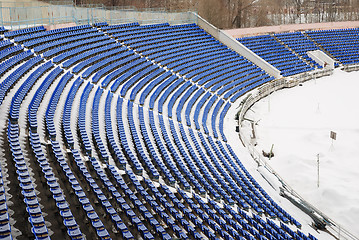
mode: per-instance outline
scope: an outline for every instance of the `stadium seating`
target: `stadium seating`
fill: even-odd
[[[18,223],[11,223],[11,217],[16,218],[11,205],[7,205],[6,190],[0,174],[0,238],[12,239],[12,229],[17,227],[26,238],[46,239],[62,237],[66,239],[109,239],[113,238],[138,239],[316,239],[311,235],[300,232],[301,224],[271,198],[246,169],[228,141],[224,126],[228,111],[238,99],[250,91],[274,79],[262,69],[222,44],[195,24],[174,25],[164,24],[141,25],[134,23],[115,25],[97,23],[47,31],[40,27],[4,32],[4,40],[0,41],[0,109],[6,113],[6,138],[3,144],[8,156],[4,162],[15,176],[8,179],[13,192],[18,192],[18,213],[27,216]],[[242,43],[279,69],[284,77],[309,71],[320,67],[306,56],[306,51],[327,47],[342,63],[352,63],[357,53],[350,51],[346,54],[339,54],[319,40],[320,34],[309,32],[260,36],[240,39]],[[357,33],[353,30],[339,31],[348,42],[355,42],[350,36]],[[306,44],[298,45],[298,39]]]
[[[245,37],[237,40],[239,41],[258,55],[281,71],[282,76],[288,76],[300,73],[309,71],[315,69],[309,65],[299,58],[293,53],[282,45],[271,36],[269,35],[259,35],[261,36],[249,37]]]
[[[308,51],[319,50],[320,50],[318,46],[317,46],[304,35],[303,33],[299,32],[291,32],[289,33],[283,33],[275,34],[274,36],[280,40],[282,42],[288,46],[298,54],[306,60],[313,66],[320,68],[321,68],[321,66],[317,64],[314,60],[310,58],[307,54]]]
[[[320,46],[335,58],[341,63],[345,65],[358,63],[358,44],[359,38],[358,40],[359,29],[354,28],[352,29],[344,29],[326,30],[310,31],[306,31],[306,34]]]

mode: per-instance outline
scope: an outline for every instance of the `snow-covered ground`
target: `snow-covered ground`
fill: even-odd
[[[359,236],[359,127],[359,96],[358,92],[359,86],[359,72],[346,73],[340,70],[335,70],[334,75],[306,82],[302,86],[278,91],[256,103],[247,113],[246,117],[259,123],[255,127],[257,138],[257,150],[269,152],[273,143],[273,151],[275,155],[269,162],[275,171],[296,191],[305,199],[340,225],[347,229],[356,236]],[[317,159],[318,153],[320,162],[319,187],[317,187]],[[244,125],[248,139],[251,131],[249,122],[245,120]],[[337,140],[331,141],[330,136],[330,131],[337,132]]]

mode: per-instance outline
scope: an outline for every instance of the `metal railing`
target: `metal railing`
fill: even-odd
[[[137,9],[133,7],[109,7],[99,4],[74,5],[72,1],[50,1],[49,3],[43,2],[20,2],[14,3],[0,2],[0,25],[4,26],[9,29],[18,29],[41,25],[52,25],[68,23],[85,24],[91,24],[99,22],[107,22],[110,24],[116,24],[132,22],[138,22],[142,24],[164,23],[167,22],[171,24],[197,23],[197,15],[190,11],[168,11],[163,8]]]
[[[355,236],[334,221],[301,197],[270,165],[260,152],[258,152],[252,142],[245,136],[241,130],[241,124],[246,113],[254,103],[274,92],[280,89],[292,87],[296,86],[305,81],[330,75],[332,74],[333,70],[317,70],[287,78],[283,78],[270,82],[255,90],[251,94],[245,101],[241,103],[241,108],[238,114],[239,135],[242,142],[258,165],[264,167],[277,178],[281,185],[281,191],[283,191],[284,195],[292,195],[292,200],[296,199],[297,202],[315,215],[319,216],[326,224],[326,230],[331,234],[338,239],[349,240],[359,240],[359,238]]]

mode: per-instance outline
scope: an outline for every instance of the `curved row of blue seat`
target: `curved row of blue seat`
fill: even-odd
[[[17,176],[21,190],[21,194],[26,207],[25,207],[28,214],[28,221],[31,227],[31,231],[36,239],[50,239],[49,236],[47,226],[46,226],[34,186],[23,154],[21,148],[19,138],[19,128],[18,124],[12,123],[9,120],[8,127],[8,140],[10,147],[10,149],[16,170]],[[4,230],[6,236],[6,232],[10,233],[10,225],[4,224]]]
[[[213,196],[216,200],[220,200],[223,197],[225,201],[230,202],[228,203],[233,204],[234,202],[231,198],[222,188],[218,183],[213,176],[203,164],[198,157],[189,141],[186,133],[182,124],[179,124],[180,131],[180,135],[184,142],[185,148],[188,150],[191,161],[192,159],[192,164],[195,164],[201,173],[204,173],[201,177],[200,181],[206,183],[205,185],[210,191],[213,195]]]
[[[102,53],[109,54],[106,56],[110,56],[110,55],[116,48],[120,48],[122,46],[118,43],[112,43],[99,47],[98,47],[75,55],[64,61],[61,66],[66,69],[67,69],[74,65],[78,66],[77,62],[78,63],[84,64],[88,59],[93,58],[91,59],[93,60],[88,63],[92,64],[94,60],[93,57],[95,57]],[[75,73],[74,69],[73,68],[73,73]]]
[[[100,42],[90,43],[83,46],[80,45],[80,47],[73,49],[69,51],[64,52],[57,56],[52,59],[52,61],[56,64],[58,64],[67,59],[74,56],[78,56],[78,55],[87,51],[100,48],[104,46],[107,47],[107,45],[116,43],[114,42],[116,41],[112,39],[108,39]]]
[[[19,64],[24,61],[27,61],[24,63],[7,77],[0,83],[0,106],[6,95],[9,90],[23,75],[40,62],[44,60],[39,56],[32,58],[33,54],[29,49],[28,51],[22,52],[5,61],[1,63],[0,68],[0,74],[4,74],[7,70],[8,71],[18,64]]]
[[[116,212],[112,205],[100,188],[89,172],[77,149],[72,149],[72,155],[79,171],[78,171],[86,181],[92,190],[93,193],[95,193],[97,199],[101,204],[102,208],[103,208],[105,213],[113,222],[117,224],[120,218]],[[94,208],[88,212],[87,216],[88,215],[91,220],[93,227],[96,229],[97,235],[100,239],[111,239],[109,234],[97,213]]]
[[[13,46],[14,45],[13,42],[12,42],[9,40],[2,40],[1,38],[0,45],[0,49],[1,51],[8,48],[9,47]]]
[[[140,26],[138,22],[135,22],[131,23],[122,24],[114,25],[100,25],[99,27],[103,30],[107,32],[108,32],[113,29],[124,29],[122,28],[128,29],[128,27],[135,27]]]
[[[218,91],[217,94],[222,95],[223,91],[224,92],[223,88],[228,88],[228,84],[230,83],[237,82],[239,83],[247,81],[249,79],[263,76],[263,75],[267,76],[264,71],[259,70],[257,67],[251,66],[243,66],[242,69],[233,71],[234,72],[223,74],[225,75],[219,75],[205,84],[204,86],[206,89],[210,89],[213,92],[217,91],[218,89],[222,88],[221,91]],[[217,72],[216,75],[218,74]]]
[[[159,46],[159,44],[168,45],[172,42],[178,41],[176,42],[180,43],[184,41],[183,40],[182,36],[187,35],[187,34],[192,36],[190,37],[195,39],[199,38],[203,38],[201,36],[209,37],[203,32],[197,31],[194,28],[193,31],[187,31],[187,29],[185,29],[185,30],[177,32],[173,32],[169,35],[165,32],[159,34],[153,35],[145,34],[134,39],[124,41],[124,44],[132,47],[141,49],[145,47],[145,48],[149,49],[153,48],[152,44],[155,43],[155,45]]]
[[[73,73],[77,74],[87,67],[97,63],[98,62],[106,58],[111,57],[112,57],[122,51],[121,47],[119,44],[115,44],[118,46],[113,46],[116,48],[112,49],[111,45],[105,47],[109,47],[108,51],[103,51],[95,52],[95,55],[89,58],[84,57],[80,58],[74,57],[68,60],[63,63],[63,67],[65,68],[72,64],[73,59],[78,63],[73,67],[72,72]],[[82,76],[82,78],[87,78],[83,76]]]
[[[42,64],[32,73],[30,75],[20,87],[13,97],[11,103],[9,113],[10,122],[17,123],[19,118],[20,106],[23,100],[29,91],[35,83],[46,71],[50,70],[53,66],[52,62],[48,62],[43,64]]]
[[[126,134],[124,126],[122,114],[123,98],[119,97],[117,103],[116,115],[117,119],[117,126],[119,134],[121,145],[127,159],[131,166],[134,167],[136,175],[137,174],[142,174],[143,170],[143,168],[138,160],[133,153],[128,143]]]
[[[108,23],[106,22],[97,22],[92,25],[95,27],[99,27],[108,26]]]
[[[144,136],[148,149],[153,155],[156,161],[157,165],[159,165],[166,178],[165,177],[165,182],[170,185],[174,187],[176,180],[184,189],[189,190],[190,186],[186,179],[182,176],[181,172],[177,169],[176,162],[177,162],[183,173],[183,165],[181,165],[180,159],[172,160],[169,152],[168,152],[160,138],[159,132],[158,132],[156,127],[154,118],[153,111],[149,111],[149,116],[150,126],[151,132],[154,138],[154,142],[157,147],[159,154],[164,160],[165,164],[161,161],[160,156],[158,156],[146,130],[145,121],[142,107],[138,107],[141,109],[140,121],[141,127],[144,131]],[[172,173],[174,176],[173,178]]]
[[[46,113],[46,117],[47,131],[50,136],[52,142],[51,142],[55,155],[58,154],[57,158],[63,157],[61,149],[58,142],[56,142],[56,130],[54,126],[52,127],[54,120],[54,113],[57,107],[57,105],[64,88],[70,80],[73,77],[71,73],[66,73],[61,79],[55,89],[49,101]],[[92,226],[95,230],[97,235],[100,239],[110,239],[109,235],[103,224],[92,206],[89,200],[86,196],[83,196],[80,202],[88,218],[91,222]],[[86,168],[81,167],[84,166],[81,157],[76,154],[78,150],[72,150],[72,151],[76,164],[79,168],[81,173],[90,181],[91,178],[86,174],[87,172]],[[72,182],[74,188],[75,184],[78,191],[84,193],[81,187],[78,183],[70,168],[67,170],[71,173],[73,177]],[[94,183],[89,185],[92,187],[95,187]],[[94,191],[95,192],[102,196],[101,193]],[[67,172],[66,176],[69,177],[68,174]]]
[[[10,57],[23,51],[23,47],[20,45],[18,45],[10,47],[12,43],[10,42],[11,43],[3,44],[4,48],[0,51],[0,61],[3,61]]]
[[[180,78],[176,80],[168,83],[170,83],[170,84],[166,90],[164,92],[160,98],[158,102],[158,111],[159,113],[163,113],[164,102],[165,102],[170,94],[176,89],[182,85],[184,88],[188,87],[191,83],[188,81],[186,81],[182,78]],[[167,87],[167,82],[165,82],[161,84],[160,88],[156,89],[158,90],[158,94],[160,94],[163,89],[162,87]],[[153,100],[153,104],[156,99],[151,97],[154,101]],[[172,76],[169,80],[169,81],[173,79]],[[158,97],[158,95],[156,95],[154,96]],[[150,103],[151,105],[151,102]],[[150,107],[151,109],[151,106]]]
[[[190,88],[191,90],[194,85],[189,81],[185,81],[182,85],[177,87],[175,92],[174,93],[171,97],[167,106],[168,112],[168,117],[172,118],[173,115],[172,114],[173,106],[175,102],[184,91],[189,88]],[[167,97],[169,95],[168,93]],[[171,90],[171,87],[170,88]]]
[[[91,133],[93,137],[95,145],[96,145],[96,150],[99,154],[100,159],[105,162],[109,162],[109,156],[107,152],[104,144],[101,138],[99,124],[99,104],[101,96],[103,92],[103,88],[97,88],[93,101],[92,107],[91,124]]]
[[[112,92],[108,92],[106,99],[105,108],[105,123],[106,133],[108,141],[108,146],[109,150],[113,157],[116,161],[117,167],[118,165],[121,170],[125,169],[127,162],[122,152],[116,142],[115,139],[114,133],[112,129],[113,121],[111,118],[111,111],[112,107],[111,106],[111,102],[113,97],[113,93]]]
[[[165,127],[163,118],[162,114],[158,116],[159,118],[160,129],[165,142],[163,143],[161,139],[155,123],[153,111],[149,111],[150,123],[151,129],[154,136],[155,141],[161,153],[170,167],[183,189],[188,190],[190,189],[190,185],[194,186],[195,190],[201,192],[199,193],[204,195],[205,191],[192,174],[188,169],[180,156],[175,149],[169,138],[169,136]],[[178,171],[178,167],[182,171],[180,172]]]
[[[43,177],[46,179],[46,183],[48,188],[52,195],[52,197],[55,201],[56,206],[59,214],[62,218],[64,226],[66,227],[68,236],[72,239],[83,239],[82,233],[77,223],[73,214],[70,209],[68,204],[64,196],[63,191],[60,186],[56,178],[53,170],[43,152],[41,145],[40,138],[38,133],[34,133],[30,130],[30,141],[31,147],[40,166],[43,173]]]
[[[85,37],[84,40],[78,41],[64,45],[63,46],[64,43],[62,41],[62,45],[52,49],[48,50],[43,53],[43,57],[49,59],[47,58],[52,58],[64,52],[65,51],[70,51],[76,48],[93,43],[95,43],[108,40],[107,39],[107,37],[106,37],[102,35],[98,36],[94,36],[90,38],[91,37]]]
[[[139,81],[136,84],[132,89],[129,97],[130,101],[134,101],[138,93],[147,85],[147,86],[153,82],[158,82],[162,79],[168,76],[171,73],[166,72],[164,69],[157,67],[156,66],[155,71],[153,71],[145,77],[143,78]],[[143,105],[144,103],[140,104]]]
[[[75,141],[73,135],[71,131],[71,126],[72,104],[76,94],[79,88],[83,83],[83,79],[79,78],[77,78],[72,85],[70,90],[66,98],[65,104],[62,117],[62,123],[64,134],[64,135],[68,148],[73,149],[74,149],[74,145]]]
[[[44,26],[37,26],[39,27],[28,28],[5,32],[4,35],[7,38],[13,38],[21,35],[33,33],[43,31],[45,30]]]
[[[178,122],[182,122],[182,114],[184,105],[190,96],[195,92],[199,92],[201,93],[203,91],[199,91],[199,87],[195,85],[192,85],[183,95],[180,99],[176,109],[176,113],[177,119]],[[168,110],[170,113],[170,106],[168,106]],[[171,101],[174,97],[174,94],[171,99]],[[187,112],[184,113],[187,114]]]
[[[186,107],[185,113],[186,123],[189,128],[191,125],[191,119],[190,117],[192,109],[195,104],[202,94],[206,92],[205,91],[203,88],[199,88],[196,92],[190,99]]]
[[[146,179],[146,185],[150,190],[154,197],[163,207],[159,208],[158,206],[157,208],[161,215],[163,215],[166,220],[168,215],[162,213],[161,210],[167,210],[183,229],[185,229],[192,239],[204,239],[201,235],[195,228],[200,226],[201,224],[200,220],[193,215],[190,209],[186,208],[181,202],[171,191],[167,186],[161,185],[158,190],[151,181]],[[172,223],[169,219],[167,221],[171,227],[181,239],[190,239],[185,232],[181,231],[181,229],[175,225],[175,222]],[[170,199],[166,200],[165,194]],[[185,220],[187,216],[190,221]],[[161,190],[164,191],[164,194],[161,193]],[[189,224],[191,220],[192,224]]]
[[[103,225],[92,205],[74,174],[68,164],[62,152],[59,142],[52,140],[51,141],[52,150],[57,161],[62,170],[62,175],[67,177],[65,179],[71,185],[71,189],[75,194],[77,201],[81,206],[83,210],[84,214],[74,217],[80,217],[84,219],[87,218],[91,223],[92,229],[94,229],[94,232],[99,239],[109,239],[108,234],[107,236],[107,231],[104,231]],[[66,209],[67,205],[62,206]],[[90,230],[86,229],[88,231]]]
[[[134,35],[137,33],[153,31],[153,32],[157,31],[157,28],[161,28],[163,27],[167,28],[172,27],[167,23],[154,24],[146,25],[139,25],[138,23],[134,23],[132,26],[128,27],[123,27],[107,31],[108,33],[112,33],[110,34],[115,37],[116,34],[120,34],[119,35],[127,33],[130,36]]]
[[[223,108],[220,114],[219,121],[219,130],[222,138],[224,142],[227,142],[227,139],[224,133],[224,120],[226,115],[228,111],[231,106],[231,105],[228,101]]]
[[[3,34],[8,31],[4,26],[0,26],[0,34]]]
[[[198,43],[188,44],[177,44],[173,46],[169,45],[162,49],[163,50],[167,50],[172,48],[176,46],[177,47],[175,52],[171,52],[166,54],[161,54],[162,51],[157,50],[153,50],[147,51],[150,55],[151,52],[151,58],[155,60],[157,62],[162,62],[160,63],[164,65],[167,63],[171,63],[177,60],[178,59],[182,59],[187,56],[191,56],[195,54],[198,54],[199,51],[211,49],[215,50],[221,48],[226,48],[223,46],[218,46],[218,44],[213,42],[209,39],[207,39],[203,41]],[[219,54],[219,52],[216,53]]]
[[[10,217],[8,211],[8,207],[6,202],[7,198],[6,197],[5,188],[3,180],[3,176],[1,172],[1,166],[0,168],[0,238],[6,240],[12,240],[11,232]]]
[[[275,36],[297,53],[308,61],[313,65],[318,68],[323,68],[307,55],[307,51],[319,50],[319,47],[317,46],[310,40],[301,32],[293,32],[289,33],[281,33],[275,34]]]
[[[190,174],[189,174],[187,170],[186,174],[190,177],[191,181],[199,192],[201,194],[205,194],[207,189],[207,191],[214,197],[218,200],[220,197],[216,190],[212,188],[212,186],[207,182],[203,176],[201,171],[198,170],[191,160],[191,159],[190,155],[186,152],[177,134],[173,121],[171,119],[169,120],[171,132],[173,136],[174,142],[182,157],[190,169],[192,174]],[[163,123],[161,126],[162,133],[166,131]],[[196,177],[193,181],[192,173]],[[169,141],[168,134],[166,142],[168,143]],[[174,150],[170,148],[172,151],[172,155],[174,152]],[[203,185],[204,187],[201,186]]]
[[[183,81],[183,80],[174,75],[171,76],[171,73],[169,73],[170,77],[165,80],[161,81],[160,85],[158,86],[153,94],[151,94],[150,99],[149,107],[150,109],[154,109],[155,103],[157,99],[162,92],[169,84],[173,83],[178,84]],[[154,85],[149,85],[144,91],[144,92],[148,92],[152,90],[153,86]],[[144,103],[144,98],[142,98],[143,100]],[[146,97],[146,95],[143,96]]]
[[[127,118],[131,135],[130,139],[132,139],[132,142],[135,147],[135,151],[142,163],[143,161],[144,168],[151,178],[157,180],[159,179],[159,174],[157,170],[153,164],[151,160],[146,154],[141,141],[137,132],[137,130],[134,122],[133,111],[133,102],[129,101],[128,100],[127,109]]]
[[[197,71],[201,66],[205,68],[209,65],[214,62],[218,62],[217,60],[223,58],[227,55],[219,54],[226,48],[223,46],[219,46],[213,43],[213,46],[210,44],[203,46],[203,43],[201,43],[198,48],[196,48],[197,51],[188,53],[188,51],[176,57],[162,61],[162,64],[164,64],[168,67],[179,73],[184,75],[187,74],[187,71],[191,71],[194,67]],[[227,62],[222,62],[223,65]]]
[[[152,39],[152,41],[146,43],[138,43],[139,46],[133,46],[136,50],[149,57],[151,57],[155,54],[161,52],[167,54],[176,47],[179,47],[188,44],[188,45],[200,40],[206,42],[210,42],[211,38],[208,36],[204,34],[200,34],[199,36],[191,36],[187,38],[184,39],[184,36],[178,38],[171,41],[167,41],[166,43],[157,43],[156,45],[157,39]]]
[[[352,29],[327,30],[319,31],[305,31],[317,44],[319,44],[327,51],[343,64],[354,64],[359,62],[358,57],[358,35],[359,33],[357,27]]]
[[[81,147],[84,152],[89,156],[92,156],[92,149],[91,145],[86,129],[86,106],[87,100],[91,91],[93,87],[93,86],[89,81],[86,86],[81,95],[79,109],[79,113],[77,125],[80,134],[81,142]]]
[[[213,74],[208,75],[204,78],[197,82],[200,84],[204,84],[205,89],[211,89],[212,92],[216,91],[219,88],[226,85],[228,83],[237,80],[244,81],[241,79],[248,76],[253,77],[254,77],[260,74],[260,73],[259,69],[255,67],[250,65],[246,66],[245,63],[240,65],[238,65],[242,67],[239,69],[234,66],[229,66],[225,65],[224,67],[230,67],[234,70],[228,73],[226,68],[217,72],[213,71],[210,72]]]
[[[46,111],[46,115],[45,119],[47,131],[48,135],[51,140],[56,140],[56,132],[54,119],[57,103],[64,88],[73,76],[71,73],[67,72],[61,79],[59,83],[56,87],[54,92],[51,97],[48,105]]]
[[[91,157],[90,158],[90,169],[95,171],[96,172],[96,176],[100,179],[103,184],[110,193],[112,198],[117,202],[115,203],[120,205],[127,202],[122,198],[120,193],[117,190],[115,186],[110,180],[107,176],[105,172],[101,167],[97,160],[95,158]],[[129,240],[134,239],[134,237],[126,225],[125,222],[121,218],[114,207],[109,205],[105,202],[106,210],[110,216],[112,222],[116,225],[116,229],[119,230],[123,238],[124,239]],[[127,210],[124,207],[123,210]]]
[[[176,177],[178,178],[180,174],[179,175],[178,171],[173,164],[168,161],[168,158],[164,157],[166,162],[167,162],[167,165],[164,163],[155,150],[155,149],[149,137],[149,135],[146,126],[143,107],[139,106],[138,109],[139,113],[140,127],[140,131],[144,140],[144,143],[147,150],[150,156],[154,161],[155,165],[160,169],[166,183],[173,186],[175,183],[175,179],[170,172],[167,167],[168,166],[170,167],[172,171],[174,171]],[[153,116],[149,115],[151,124],[152,122]],[[156,131],[153,128],[152,131]]]
[[[169,23],[150,24],[146,25],[139,25],[136,21],[135,23],[131,23],[127,24],[117,25],[117,27],[113,29],[107,30],[106,31],[106,32],[114,37],[118,34],[125,33],[131,34],[135,34],[141,31],[149,30],[156,31],[157,28],[169,27],[170,26]]]
[[[219,101],[217,102],[215,107],[214,108],[211,118],[211,124],[213,135],[216,139],[217,138],[219,137],[217,131],[217,129],[216,120],[220,109],[225,102],[223,99],[219,99]]]
[[[183,31],[184,28],[174,28],[174,27],[169,25],[169,24],[165,25],[157,24],[156,27],[152,28],[147,28],[149,27],[143,28],[135,28],[131,30],[133,31],[118,32],[114,34],[112,34],[112,36],[118,39],[122,42],[126,43],[129,41],[133,41],[138,38],[164,34],[164,35],[168,34],[168,31],[172,32],[170,33],[175,33]]]
[[[52,42],[57,43],[60,41],[64,41],[64,43],[66,43],[72,40],[71,38],[75,37],[81,34],[92,33],[98,32],[95,30],[97,29],[83,29],[85,30],[67,31],[56,34],[52,33],[52,34],[47,31],[42,32],[32,35],[25,35],[31,37],[31,39],[23,39],[15,38],[14,40],[19,43],[23,43],[24,47],[29,48],[36,48],[37,52],[41,52],[48,48],[50,48],[54,46]],[[44,44],[44,47],[39,46]]]
[[[267,61],[281,71],[282,76],[288,76],[303,72],[309,71],[315,69],[304,62],[295,55],[290,51],[278,42],[270,35],[262,35],[260,36],[250,37],[246,37],[238,39],[237,40],[253,51],[265,60]]]
[[[259,86],[266,82],[270,81],[274,79],[273,77],[265,79],[256,82],[250,85],[248,85],[243,88],[242,87],[238,89],[239,91],[234,94],[230,99],[230,102],[233,103],[240,97],[244,95],[246,93],[253,89],[254,89]]]
[[[233,56],[231,52],[227,52],[223,53],[222,54],[223,46],[222,49],[218,49],[218,51],[214,51],[205,54],[211,54],[206,56],[208,56],[212,55],[214,57],[210,58],[207,58],[206,61],[198,61],[202,59],[201,58],[193,63],[192,64],[188,63],[186,67],[179,70],[180,75],[184,75],[188,78],[192,78],[192,77],[204,72],[209,71],[208,66],[210,66],[213,64],[218,64],[218,67],[221,66],[224,68],[229,66],[229,64],[232,64],[238,60],[238,59]]]
[[[67,32],[80,31],[87,28],[91,28],[91,26],[89,25],[77,25],[79,26],[75,26],[66,28],[62,28],[45,31],[41,31],[28,33],[26,34],[22,33],[21,35],[14,38],[14,41],[17,42],[22,43],[33,40],[34,39],[39,39],[39,38],[48,36],[53,37],[54,35],[63,33]]]
[[[130,52],[124,52],[122,58],[113,62],[105,67],[96,72],[96,73],[92,79],[92,83],[97,83],[100,79],[100,78],[104,77],[104,78],[101,83],[101,87],[106,88],[110,82],[114,81],[115,80],[120,76],[128,71],[129,67],[134,67],[144,62],[143,58],[142,60],[138,55],[133,54]],[[99,64],[100,64],[104,62],[99,62]]]
[[[29,214],[29,222],[31,225],[31,230],[37,239],[49,239],[48,229],[47,228],[42,213],[38,199],[37,199],[33,183],[28,171],[21,148],[19,138],[19,127],[17,124],[19,117],[20,106],[28,92],[39,78],[54,65],[50,62],[48,62],[39,66],[21,85],[13,96],[10,107],[9,113],[8,134],[8,138],[10,145],[10,150],[11,150],[17,171],[18,178],[24,199],[26,205],[26,209]]]
[[[194,113],[194,121],[196,130],[200,130],[201,128],[199,122],[199,115],[202,108],[206,101],[211,98],[211,94],[210,92],[206,92],[199,101],[197,105],[196,106]]]
[[[32,132],[36,133],[37,131],[38,126],[37,121],[37,112],[40,105],[41,101],[50,85],[55,81],[63,71],[60,67],[57,67],[49,73],[36,92],[30,103],[28,117],[29,127],[31,131]]]
[[[33,47],[34,52],[39,54],[48,51],[50,51],[55,48],[66,44],[76,43],[78,41],[85,40],[91,38],[97,38],[105,35],[102,33],[98,33],[100,32],[94,31],[89,33],[81,34],[81,30],[79,35],[77,31],[75,35],[67,38],[55,40],[53,41],[49,41],[45,38],[43,43],[35,47]],[[39,41],[43,39],[41,37],[39,40],[35,40],[35,41]]]
[[[246,77],[243,78],[244,82],[239,82],[239,86],[237,82],[234,83],[233,86],[231,84],[231,88],[228,88],[226,93],[224,94],[223,98],[226,99],[230,98],[233,94],[237,94],[244,88],[253,84],[259,83],[259,85],[269,81],[274,80],[274,77],[270,77],[263,75],[260,76],[255,78],[249,79]],[[248,91],[249,90],[245,91],[248,92]]]
[[[102,56],[106,54],[100,54],[99,57],[101,59],[99,59],[92,65],[85,70],[81,76],[82,76],[82,78],[86,79],[94,73],[107,66],[108,65],[120,60],[128,56],[132,56],[133,55],[129,52],[125,52],[125,48],[120,48],[118,53],[114,55],[111,54],[110,56]],[[93,60],[90,57],[89,61]],[[74,70],[76,68],[75,66]],[[116,49],[115,52],[117,51]]]
[[[255,75],[249,75],[245,76],[241,79],[234,81],[230,81],[229,84],[227,84],[222,87],[221,86],[217,93],[219,95],[220,95],[224,94],[223,98],[226,99],[230,98],[231,95],[235,93],[242,88],[246,86],[256,82],[264,79],[268,79],[272,80],[274,79],[273,77],[269,77],[266,75],[259,75],[259,77],[256,73]],[[224,82],[227,83],[227,81]]]
[[[125,194],[131,201],[135,207],[139,210],[144,217],[149,220],[151,219],[151,214],[142,203],[142,202],[138,200],[138,198],[128,186],[122,177],[116,170],[113,165],[107,165],[108,169],[110,170],[111,176],[115,179],[116,183],[120,186],[121,189]],[[121,196],[119,196],[120,198],[121,199],[117,198],[117,202],[118,200],[122,209],[126,214],[131,223],[136,226],[136,227],[139,233],[140,232],[143,239],[154,239],[154,236],[150,233],[148,229],[143,223],[137,216],[136,214]],[[131,171],[126,171],[129,172]]]
[[[128,90],[130,88],[137,82],[144,78],[150,75],[152,80],[152,74],[156,75],[163,71],[163,69],[159,70],[158,66],[147,61],[145,63],[140,65],[141,66],[133,67],[119,78],[115,80],[113,84],[111,86],[111,91],[115,92],[117,89],[116,85],[117,87],[118,82],[124,82],[121,86],[120,95],[121,97],[125,97]]]

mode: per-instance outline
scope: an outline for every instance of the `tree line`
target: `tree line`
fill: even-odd
[[[178,11],[185,10],[196,11],[201,16],[217,27],[224,29],[265,26],[287,24],[326,22],[341,21],[353,21],[359,19],[359,0],[74,0],[76,5],[89,4],[103,4],[108,7],[124,7],[132,6],[139,9],[152,8],[160,8],[167,11]]]

